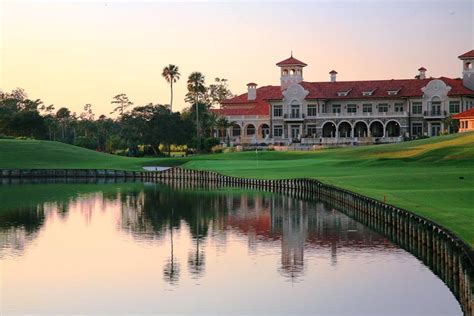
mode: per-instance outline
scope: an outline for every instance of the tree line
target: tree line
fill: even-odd
[[[0,91],[0,138],[28,138],[63,142],[104,152],[126,154],[131,156],[148,155],[161,155],[165,152],[169,153],[171,145],[183,146],[200,151],[208,151],[214,146],[225,140],[225,130],[232,124],[209,110],[233,95],[228,87],[226,79],[216,78],[212,84],[206,86],[204,74],[197,72],[191,73],[187,80],[187,93],[184,101],[189,105],[181,112],[173,111],[173,86],[180,78],[179,67],[170,64],[163,69],[162,76],[170,86],[170,104],[149,103],[142,105],[135,105],[124,92],[116,95],[110,100],[114,108],[110,113],[115,117],[103,115],[96,117],[92,104],[85,104],[81,113],[72,112],[67,106],[46,105],[39,99],[31,100],[23,88],[16,88],[9,92]]]

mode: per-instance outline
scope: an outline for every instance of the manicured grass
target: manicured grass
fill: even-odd
[[[460,135],[452,135],[393,145],[383,145],[354,148],[332,149],[309,153],[301,152],[250,152],[197,157],[184,165],[188,168],[212,170],[229,175],[246,177],[271,178],[310,177],[381,200],[386,198],[387,202],[410,210],[435,221],[447,227],[474,246],[474,133]]]
[[[165,158],[161,159],[151,158],[132,158],[106,154],[70,145],[57,142],[29,140],[16,140],[0,139],[0,168],[7,169],[102,169],[141,170],[143,166],[157,165],[166,166],[171,166],[185,162],[175,158],[171,159]]]
[[[248,152],[197,156],[190,158],[160,159],[119,157],[99,153],[67,145],[51,142],[0,140],[0,168],[103,168],[133,170],[139,170],[146,165],[176,165],[183,164],[187,168],[218,171],[224,174],[244,177],[267,178],[286,178],[307,177],[316,178],[324,182],[355,191],[380,200],[386,198],[387,202],[410,210],[433,220],[450,229],[474,246],[474,132],[460,135],[450,135],[392,145],[383,145],[320,150],[315,152]]]

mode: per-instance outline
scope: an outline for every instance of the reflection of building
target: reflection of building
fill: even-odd
[[[463,79],[454,79],[445,77],[435,78],[427,78],[425,67],[420,67],[414,79],[351,81],[336,81],[337,71],[330,71],[330,81],[320,82],[303,81],[303,68],[308,65],[292,56],[276,64],[280,69],[280,85],[258,87],[255,83],[248,83],[246,93],[224,101],[221,108],[215,112],[233,122],[233,127],[227,131],[230,139],[234,144],[249,143],[272,142],[288,144],[294,142],[306,144],[361,143],[400,141],[403,137],[411,137],[424,135],[433,136],[449,128],[445,123],[445,117],[474,107],[474,49],[458,57],[463,61]]]
[[[277,233],[281,235],[281,261],[283,273],[292,278],[296,277],[302,273],[304,265],[304,249],[309,227],[307,203],[303,201],[290,198],[286,196],[282,196],[277,199],[272,199],[271,217],[272,223],[272,232]]]
[[[337,255],[339,250],[369,248],[375,250],[395,247],[386,238],[372,231],[362,224],[352,219],[341,212],[326,208],[324,204],[310,201],[305,201],[282,195],[258,196],[246,196],[234,197],[228,205],[232,205],[227,218],[227,224],[248,236],[250,247],[256,247],[252,242],[261,243],[280,239],[281,243],[281,273],[291,278],[298,278],[304,271],[304,255],[305,247],[317,247],[324,249],[323,253],[330,253],[332,264],[337,264]],[[259,205],[268,206],[259,209]]]

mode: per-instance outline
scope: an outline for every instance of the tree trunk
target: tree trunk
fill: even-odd
[[[170,106],[170,110],[172,113],[173,101],[173,78],[170,83],[171,91],[171,97]]]

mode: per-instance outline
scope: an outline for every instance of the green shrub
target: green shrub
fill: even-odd
[[[215,145],[217,146],[213,146],[211,149],[211,152],[214,153],[221,153],[223,152],[223,148],[222,145]]]
[[[223,153],[231,153],[236,152],[236,148],[234,147],[227,147],[223,149]]]
[[[212,148],[213,147],[219,145],[220,143],[219,139],[213,138],[206,138],[202,143],[202,150],[206,152],[210,152]]]

